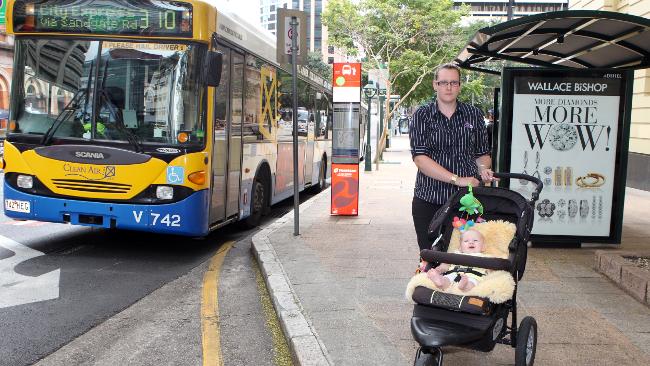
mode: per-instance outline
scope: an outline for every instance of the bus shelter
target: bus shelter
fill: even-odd
[[[540,178],[546,184],[535,209],[535,223],[531,239],[535,244],[554,245],[578,245],[585,242],[620,243],[626,181],[634,70],[647,68],[650,64],[650,19],[613,12],[576,10],[544,13],[516,19],[479,30],[454,61],[462,68],[501,75],[501,88],[495,92],[495,123],[493,131],[493,155],[497,171],[524,173]],[[533,189],[523,181],[504,182],[510,188],[525,195]],[[499,66],[499,71],[490,66],[490,61],[505,60],[507,64],[522,64],[527,66]]]

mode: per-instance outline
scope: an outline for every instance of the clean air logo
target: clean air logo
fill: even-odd
[[[102,152],[75,152],[75,156],[79,158],[84,158],[99,159],[103,159],[105,158]]]

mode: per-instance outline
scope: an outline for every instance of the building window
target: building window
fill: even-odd
[[[334,46],[329,45],[328,48],[328,54],[334,54],[335,49]]]
[[[334,57],[328,57],[328,64],[333,64],[334,62]]]

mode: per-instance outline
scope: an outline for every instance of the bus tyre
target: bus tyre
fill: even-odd
[[[251,194],[250,209],[250,215],[245,220],[245,226],[249,228],[253,228],[258,226],[261,222],[261,218],[264,212],[267,200],[266,197],[266,190],[264,182],[260,178],[256,177],[253,182]]]

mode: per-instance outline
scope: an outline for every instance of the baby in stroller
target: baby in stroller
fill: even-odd
[[[488,270],[476,267],[470,267],[452,264],[443,263],[436,267],[426,271],[428,278],[432,280],[437,287],[443,290],[447,289],[453,281],[458,283],[458,288],[462,291],[469,291],[476,285],[480,279],[488,273]],[[485,239],[479,231],[472,229],[461,231],[460,238],[460,250],[456,253],[477,256],[484,256],[483,252],[485,247]]]

